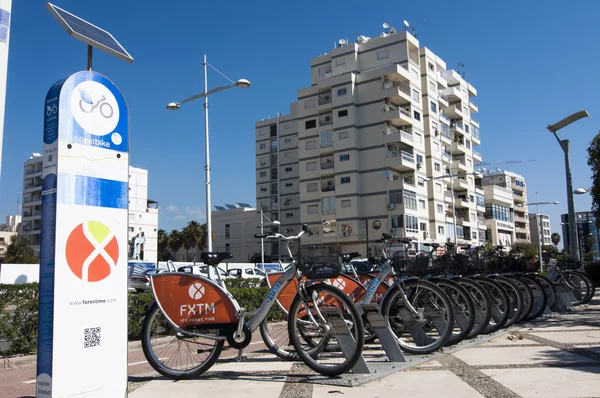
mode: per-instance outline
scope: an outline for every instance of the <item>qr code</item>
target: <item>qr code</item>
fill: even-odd
[[[101,329],[100,327],[96,327],[94,328],[85,328],[84,331],[84,348],[89,348],[99,346],[101,345]]]

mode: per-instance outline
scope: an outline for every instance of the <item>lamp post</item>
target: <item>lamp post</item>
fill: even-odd
[[[207,251],[212,252],[212,228],[211,215],[210,162],[209,137],[208,108],[208,95],[216,93],[234,87],[243,88],[247,88],[251,85],[249,81],[245,79],[240,79],[236,82],[235,82],[223,75],[234,84],[223,86],[210,90],[207,89],[207,66],[208,66],[206,54],[204,54],[203,62],[204,74],[204,92],[188,98],[180,102],[171,102],[165,107],[169,110],[179,110],[182,104],[193,101],[200,98],[204,98],[205,128],[205,168],[206,202],[207,246]]]
[[[264,232],[263,227],[263,219],[267,218],[267,220],[270,224],[268,225],[280,225],[280,222],[276,220],[275,221],[271,221],[268,217],[265,216],[262,209],[261,210],[260,214],[261,220],[260,219],[261,230],[261,234],[265,233]],[[263,268],[263,272],[265,267],[264,265],[265,263],[264,256],[264,238],[261,238],[261,259]]]
[[[579,253],[577,249],[577,233],[575,221],[575,213],[573,199],[573,191],[570,164],[570,156],[569,152],[570,144],[570,140],[561,140],[556,133],[559,130],[581,119],[589,116],[588,111],[582,110],[567,117],[552,125],[548,125],[547,129],[554,134],[564,153],[565,159],[565,166],[567,191],[569,223],[570,256],[573,261],[578,263],[580,260]]]
[[[539,211],[539,205],[548,205],[546,204],[558,205],[559,203],[558,201],[550,202],[539,202],[538,191],[536,191],[536,202],[527,203],[524,205],[536,205],[536,221],[538,233],[538,247],[540,266],[540,272],[543,272],[542,249],[542,233],[543,229],[542,222]]]

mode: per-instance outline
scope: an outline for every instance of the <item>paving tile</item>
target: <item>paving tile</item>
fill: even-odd
[[[470,348],[454,353],[454,356],[470,365],[487,365],[491,366],[498,365],[537,364],[563,362],[589,362],[589,359],[584,357],[548,346],[530,347],[520,347],[487,348]]]
[[[600,329],[596,331],[582,331],[560,332],[549,332],[539,333],[531,332],[530,334],[538,337],[550,340],[561,343],[573,344],[574,343],[585,343],[598,342],[600,345]]]
[[[512,340],[507,337],[515,335],[506,334],[508,335],[499,336],[487,341],[479,343],[476,347],[484,347],[492,345],[506,345],[517,346],[537,344],[535,341],[524,338],[520,340],[516,338]]]
[[[520,332],[530,333],[541,332],[564,331],[568,331],[570,332],[574,331],[587,330],[594,329],[600,332],[600,327],[591,326],[585,325],[574,325],[570,323],[560,322],[552,323],[545,322],[544,324],[540,324],[539,326],[527,327],[517,330]]]
[[[313,398],[329,398],[339,396],[346,398],[363,398],[367,397],[380,398],[396,398],[400,396],[411,397],[477,398],[484,397],[450,371],[429,371],[425,372],[400,372],[358,387],[342,387],[319,385],[315,385],[313,391]]]
[[[600,367],[584,367],[567,369],[559,368],[504,369],[497,369],[481,370],[487,375],[524,398],[535,397],[542,397],[546,398],[557,397],[563,398],[576,397],[598,397],[600,392],[599,390],[600,382]]]

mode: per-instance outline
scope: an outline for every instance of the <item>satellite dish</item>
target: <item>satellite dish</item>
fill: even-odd
[[[387,23],[383,23],[383,25],[382,25],[384,29],[388,29],[389,28],[389,24]]]
[[[403,21],[405,26],[407,27],[407,28],[411,25],[405,20]]]
[[[340,46],[342,46],[346,44],[346,40],[344,39],[340,39],[338,42]]]

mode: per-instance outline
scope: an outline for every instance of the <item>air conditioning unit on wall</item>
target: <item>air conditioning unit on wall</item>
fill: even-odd
[[[390,210],[394,210],[395,208],[395,203],[391,203],[387,205],[387,209]]]

